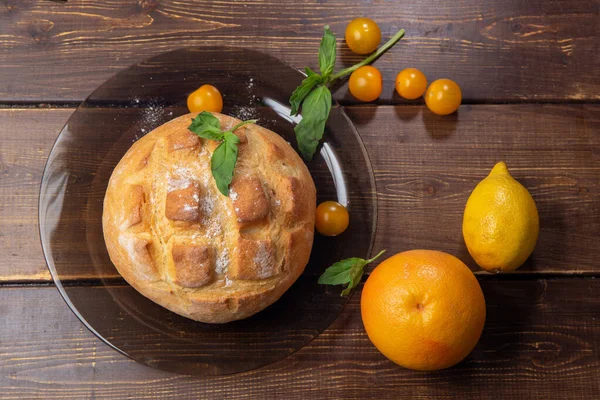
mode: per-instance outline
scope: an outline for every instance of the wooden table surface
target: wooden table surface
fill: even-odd
[[[432,1],[336,0],[236,0],[202,1],[182,0],[70,0],[65,4],[39,0],[0,0],[0,321],[0,399],[209,398],[485,399],[600,399],[600,243],[600,4],[598,0],[514,0]],[[364,141],[375,172],[379,213],[375,247],[395,252],[415,248],[431,248],[453,253],[475,270],[487,300],[488,317],[481,340],[470,356],[456,367],[433,373],[412,372],[394,365],[371,345],[362,327],[357,294],[330,328],[303,349],[272,366],[239,375],[202,379],[165,373],[140,365],[115,352],[86,330],[67,307],[52,282],[41,251],[38,232],[37,203],[43,167],[55,138],[79,102],[107,78],[136,61],[179,47],[227,44],[261,50],[299,68],[314,65],[323,24],[329,24],[340,39],[349,19],[365,15],[379,22],[384,38],[404,27],[407,37],[376,63],[384,75],[385,90],[377,104],[356,105],[343,85],[334,95],[346,108]],[[525,265],[513,274],[492,275],[479,271],[466,250],[460,234],[463,207],[471,191],[498,160],[505,160],[516,178],[529,188],[539,208],[541,231],[537,249]],[[455,115],[437,119],[418,102],[408,104],[392,93],[395,74],[404,67],[420,67],[430,80],[448,76],[463,87],[463,105]],[[338,68],[358,61],[339,39]]]

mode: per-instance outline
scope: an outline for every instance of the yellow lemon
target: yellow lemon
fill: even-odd
[[[522,265],[533,251],[539,234],[539,217],[535,203],[528,190],[511,176],[504,162],[498,162],[488,176],[478,184],[468,199],[464,212],[463,223],[463,236],[469,252],[478,265],[489,272],[500,272],[513,271]]]

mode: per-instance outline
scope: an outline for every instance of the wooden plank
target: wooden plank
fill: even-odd
[[[201,6],[193,0],[167,1],[85,0],[62,3],[28,0],[3,0],[0,6],[0,102],[23,101],[79,101],[110,76],[129,65],[154,55],[185,46],[232,45],[260,50],[281,59],[295,67],[316,66],[318,45],[323,26],[329,24],[339,39],[338,67],[348,66],[362,58],[349,52],[343,41],[345,26],[352,18],[365,15],[380,23],[385,40],[401,27],[407,31],[406,38],[376,64],[383,72],[385,89],[379,102],[385,104],[401,102],[393,90],[394,77],[400,70],[409,66],[422,69],[430,80],[446,77],[457,81],[462,85],[465,102],[599,100],[600,90],[597,69],[600,54],[597,25],[598,9],[596,0],[568,1],[531,0],[525,4],[518,0],[478,0],[474,2],[448,2],[444,0],[411,3],[333,0],[323,1],[272,0],[204,1]],[[349,103],[354,102],[343,86],[337,93],[337,98]]]
[[[431,373],[413,372],[394,365],[374,348],[364,332],[360,317],[359,296],[355,295],[335,323],[310,344],[284,360],[269,367],[236,375],[202,379],[165,373],[142,366],[109,348],[84,328],[63,302],[55,288],[49,287],[32,288],[18,287],[0,289],[0,314],[4,323],[0,326],[0,387],[3,399],[164,398],[232,398],[247,399],[284,397],[294,399],[318,398],[441,399],[483,399],[550,398],[573,399],[595,399],[600,391],[600,284],[596,279],[564,278],[545,280],[480,280],[486,297],[488,313],[485,329],[479,344],[465,361],[450,369]],[[100,289],[87,287],[91,291]]]
[[[516,273],[598,273],[600,266],[600,139],[597,129],[600,105],[518,105],[508,106],[476,105],[462,108],[457,116],[435,118],[420,107],[360,107],[347,109],[363,138],[373,164],[379,200],[379,217],[375,248],[387,248],[391,253],[413,248],[439,249],[457,255],[476,271],[477,268],[464,247],[460,228],[463,209],[470,192],[498,160],[505,160],[516,178],[528,187],[536,200],[541,218],[540,238],[534,256]],[[39,184],[46,159],[56,135],[73,109],[2,109],[0,113],[0,160],[1,168],[0,193],[0,255],[0,281],[50,280],[38,241],[37,208]]]
[[[374,171],[379,203],[376,249],[387,248],[394,252],[414,248],[438,249],[456,255],[473,268],[477,268],[465,247],[461,230],[464,207],[471,192],[479,181],[485,178],[496,162],[505,161],[514,177],[529,189],[536,202],[540,217],[540,236],[532,257],[516,273],[541,272],[587,272],[600,270],[600,166],[600,106],[521,105],[499,106],[463,106],[455,116],[437,117],[423,107],[361,107],[347,108],[348,114],[355,123],[368,150]]]
[[[51,148],[58,134],[74,109],[0,109],[0,183],[0,267],[0,281],[47,280],[51,279],[42,254],[39,240],[38,219],[38,207],[39,189],[45,163]]]

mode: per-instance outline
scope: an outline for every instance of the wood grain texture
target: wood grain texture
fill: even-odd
[[[342,40],[346,24],[356,16],[367,16],[379,22],[385,40],[402,27],[407,30],[406,38],[375,64],[383,71],[385,89],[378,103],[386,104],[401,102],[393,89],[394,76],[403,68],[416,67],[423,70],[430,81],[447,76],[461,83],[465,102],[566,101],[592,101],[600,99],[600,86],[597,69],[600,53],[598,37],[598,6],[596,0],[568,1],[479,0],[472,2],[448,2],[444,0],[417,2],[323,0],[309,1],[283,0],[250,1],[138,0],[84,0],[62,3],[28,0],[1,0],[0,5],[0,102],[23,101],[80,101],[109,76],[125,67],[153,55],[185,46],[232,45],[256,49],[280,58],[295,67],[316,66],[318,45],[324,24],[329,24],[339,39],[338,68],[356,62],[362,57],[350,53]],[[335,96],[346,103],[355,102],[342,86]]]
[[[437,119],[420,106],[376,107],[347,107],[371,156],[377,188],[379,216],[375,247],[395,252],[417,247],[438,249],[454,253],[475,269],[460,236],[461,213],[470,192],[498,160],[505,160],[514,176],[532,191],[541,216],[541,236],[533,256],[516,274],[496,276],[476,271],[486,297],[488,316],[482,339],[468,358],[453,369],[431,373],[411,372],[392,364],[371,345],[362,327],[358,291],[331,327],[299,352],[269,367],[237,375],[203,379],[165,373],[140,365],[111,349],[85,329],[51,286],[18,286],[24,282],[51,281],[40,248],[37,221],[38,192],[44,164],[56,136],[74,109],[0,109],[0,370],[0,399],[95,399],[114,398],[167,399],[225,398],[470,399],[599,399],[600,395],[600,208],[600,105],[464,105],[456,115]],[[384,40],[403,27],[407,37],[376,63],[383,73],[385,89],[377,104],[405,103],[392,90],[396,72],[408,66],[422,69],[430,81],[444,77],[456,80],[462,86],[464,103],[520,103],[525,102],[592,103],[600,101],[598,0],[497,0],[408,2],[349,0],[235,0],[72,0],[65,4],[39,0],[0,0],[0,103],[79,102],[107,78],[126,67],[154,55],[185,46],[228,45],[255,49],[279,58],[297,68],[316,67],[316,54],[323,25],[329,24],[338,37],[338,69],[363,58],[350,53],[341,39],[348,20],[365,15],[381,24]],[[356,105],[343,83],[334,95],[345,105]],[[152,335],[132,343],[144,352]],[[94,286],[71,287],[85,298]],[[102,315],[102,304],[92,303],[89,311]]]
[[[51,280],[41,250],[38,226],[38,200],[40,184],[45,163],[55,139],[73,110],[69,109],[1,109],[0,114],[0,175],[0,267],[0,281]]]
[[[436,117],[424,107],[350,107],[347,111],[363,138],[373,166],[378,195],[378,229],[375,249],[386,248],[394,252],[415,248],[427,248],[446,251],[459,257],[475,270],[476,265],[469,255],[462,238],[462,216],[468,197],[478,182],[485,178],[497,161],[505,161],[514,177],[528,188],[536,202],[540,218],[540,234],[534,254],[516,273],[539,272],[598,272],[600,268],[600,182],[600,106],[518,105],[485,106],[463,106],[457,114],[447,117]]]
[[[482,338],[470,356],[456,367],[443,371],[424,373],[402,369],[386,359],[370,343],[362,327],[359,308],[359,296],[355,295],[336,322],[313,342],[286,359],[269,367],[237,375],[206,379],[164,373],[140,365],[111,349],[86,330],[64,304],[55,288],[0,288],[0,315],[3,321],[0,331],[0,385],[3,399],[81,399],[130,398],[150,399],[233,398],[241,399],[278,398],[305,399],[309,398],[386,399],[436,399],[527,398],[594,399],[600,392],[600,281],[577,278],[526,281],[486,280],[481,282],[487,300],[488,317]]]
[[[478,105],[462,107],[457,117],[435,118],[420,106],[374,107],[346,108],[364,140],[373,166],[378,194],[379,213],[375,248],[396,252],[413,248],[428,248],[446,251],[456,255],[477,270],[464,245],[461,232],[462,212],[470,192],[498,160],[505,160],[516,178],[529,188],[537,203],[541,222],[540,238],[533,256],[517,273],[598,273],[600,268],[600,136],[597,129],[600,106],[590,105]],[[37,205],[39,186],[45,162],[56,135],[71,113],[72,109],[0,109],[0,143],[1,178],[0,183],[0,251],[0,281],[44,281],[50,279],[42,256],[37,233]],[[32,130],[40,133],[32,137]]]

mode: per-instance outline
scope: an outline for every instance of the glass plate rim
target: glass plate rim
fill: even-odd
[[[148,57],[121,69],[104,80],[101,84],[94,88],[86,98],[79,103],[60,130],[49,152],[43,169],[38,196],[38,234],[45,262],[54,283],[61,297],[70,310],[85,327],[97,338],[114,350],[141,365],[170,374],[188,376],[201,377],[198,375],[178,373],[151,366],[137,359],[127,352],[119,348],[94,329],[92,325],[81,315],[64,288],[54,264],[51,250],[47,248],[48,244],[43,238],[43,232],[46,226],[42,213],[45,209],[43,204],[47,172],[55,150],[61,139],[62,133],[68,125],[71,117],[101,86],[124,71],[141,63],[169,53],[189,49],[217,48],[250,51],[255,50],[234,46],[195,46],[191,47],[183,47]],[[373,218],[371,227],[372,237],[366,256],[370,257],[373,253],[377,231],[378,219],[378,198],[376,182],[372,168],[372,163],[366,147],[355,125],[346,113],[344,107],[334,98],[332,106],[338,108],[343,118],[347,123],[356,139],[362,154],[369,168],[368,173],[369,181],[373,191]],[[320,336],[322,331],[307,341],[305,345],[294,350],[286,356],[269,364],[257,368],[253,370],[261,370],[272,367],[288,358]],[[283,65],[305,77],[307,76],[306,72],[272,55],[267,54],[271,57],[275,58]],[[338,319],[350,300],[354,297],[358,289],[354,288],[351,292],[346,302],[341,308],[329,326]],[[236,375],[245,372],[229,372],[218,376]],[[212,376],[204,376],[205,380]]]

